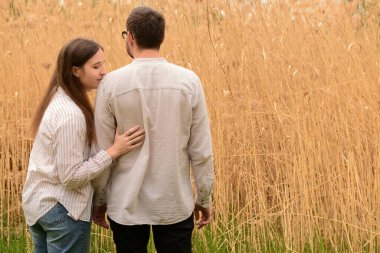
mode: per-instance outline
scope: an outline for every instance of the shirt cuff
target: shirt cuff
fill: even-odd
[[[205,208],[209,208],[211,204],[211,195],[207,196],[200,196],[199,192],[197,198],[196,203],[197,204],[200,206]]]
[[[94,206],[101,206],[106,203],[106,196],[105,192],[106,186],[103,188],[102,188],[95,190],[94,194],[93,203]],[[104,162],[104,166],[110,167],[111,166],[115,163],[114,162],[107,152],[104,150],[100,150],[96,155],[97,159],[98,157],[100,161]]]
[[[95,195],[93,201],[93,205],[96,206],[101,206],[105,204],[106,203],[105,194],[105,190],[103,189],[98,192],[93,195]]]
[[[112,158],[109,155],[105,150],[101,150],[97,153],[96,157],[97,156],[103,161],[104,161],[106,166],[110,166],[113,162]]]

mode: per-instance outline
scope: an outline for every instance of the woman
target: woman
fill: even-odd
[[[63,47],[58,56],[56,69],[45,94],[37,110],[32,123],[32,130],[35,138],[30,157],[27,177],[23,190],[22,198],[24,214],[32,235],[35,253],[45,252],[54,253],[72,252],[77,253],[89,252],[91,206],[93,191],[91,181],[108,167],[116,158],[141,145],[144,139],[144,131],[138,126],[132,128],[120,135],[116,132],[114,144],[109,148],[100,152],[89,159],[90,143],[95,139],[95,132],[93,112],[87,93],[90,89],[95,89],[105,74],[105,59],[102,47],[92,40],[78,38],[73,40]]]

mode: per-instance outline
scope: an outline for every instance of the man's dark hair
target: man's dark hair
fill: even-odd
[[[129,16],[127,20],[127,29],[132,35],[136,41],[139,48],[144,49],[159,49],[164,39],[165,29],[165,20],[162,14],[148,7],[138,7],[133,9]]]

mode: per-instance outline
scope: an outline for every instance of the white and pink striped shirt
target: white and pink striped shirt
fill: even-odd
[[[93,192],[91,181],[112,164],[111,158],[103,149],[89,160],[90,148],[86,140],[86,124],[84,116],[81,110],[61,88],[58,88],[44,115],[35,138],[29,161],[27,178],[23,188],[22,201],[25,218],[28,225],[33,225],[59,201],[68,211],[68,214],[75,220],[90,221]]]

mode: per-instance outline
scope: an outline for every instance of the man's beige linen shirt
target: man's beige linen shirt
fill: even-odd
[[[26,181],[23,188],[22,201],[26,221],[28,225],[33,225],[59,201],[68,211],[68,215],[77,220],[90,221],[92,199],[93,195],[93,189],[90,181],[100,174],[103,170],[111,165],[112,159],[103,149],[89,160],[90,148],[86,140],[86,124],[84,116],[81,110],[61,88],[58,89],[45,112],[34,141],[29,161],[28,171]]]
[[[95,122],[97,137],[97,143],[94,147],[94,152],[110,145],[113,141],[116,127],[120,133],[136,125],[142,125],[145,130],[145,140],[142,146],[122,156],[117,160],[112,169],[108,169],[92,182],[95,189],[94,201],[97,206],[107,203],[107,212],[109,217],[116,222],[124,225],[147,224],[171,224],[179,222],[188,218],[194,210],[194,199],[190,174],[190,164],[197,190],[197,203],[204,207],[209,207],[214,177],[210,128],[204,94],[199,78],[191,71],[168,62],[162,58],[138,58],[128,65],[106,75],[97,91],[95,106]]]

